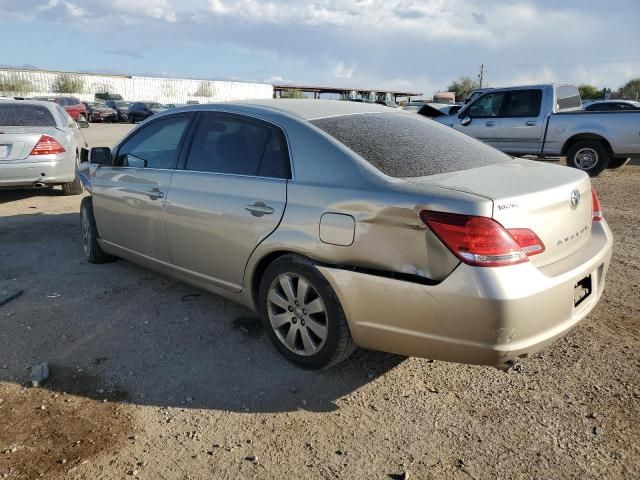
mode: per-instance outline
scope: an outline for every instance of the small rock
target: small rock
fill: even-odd
[[[248,456],[244,457],[245,460],[250,462],[253,463],[257,463],[258,459],[258,457],[254,455],[250,455],[252,456]]]
[[[600,435],[602,435],[603,431],[603,428],[600,426],[594,426],[592,429],[592,433],[597,436]]]
[[[375,404],[371,404],[370,406],[371,410],[376,411],[374,412],[378,412],[381,409]]]
[[[339,449],[334,452],[338,455],[344,455],[344,452],[341,450]]]
[[[592,412],[590,413],[586,416],[586,418],[591,419],[595,419],[597,418],[597,414]]]

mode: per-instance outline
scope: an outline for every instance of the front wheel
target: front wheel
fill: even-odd
[[[585,141],[580,141],[571,146],[567,153],[567,165],[584,171],[593,177],[599,175],[609,164],[611,156],[606,147],[601,142],[590,140]]]
[[[80,216],[83,248],[86,259],[91,263],[104,263],[116,260],[115,257],[103,251],[98,242],[99,236],[93,212],[92,197],[89,196],[82,199],[80,210]]]
[[[609,162],[607,169],[616,169],[620,168],[628,163],[631,159],[632,158],[612,158]]]
[[[350,333],[346,318],[336,294],[312,261],[297,255],[286,255],[274,261],[267,269],[261,279],[258,300],[262,319],[271,341],[284,357],[296,365],[308,369],[317,369],[329,367],[346,359],[356,348]]]

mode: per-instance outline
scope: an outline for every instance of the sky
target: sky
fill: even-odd
[[[291,83],[374,89],[405,89],[432,94],[462,75],[476,77],[482,64],[485,68],[485,83],[494,86],[547,82],[586,83],[614,89],[640,74],[640,0],[481,0],[318,0],[311,2],[286,0],[7,0],[0,0],[0,41],[3,46],[0,65],[32,65],[42,69],[252,81],[272,83]]]

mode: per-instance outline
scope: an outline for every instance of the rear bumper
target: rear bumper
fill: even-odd
[[[28,157],[27,159],[18,161],[0,161],[0,187],[29,186],[36,182],[41,182],[47,184],[57,184],[71,182],[75,179],[75,157],[67,155],[43,155],[38,157]]]
[[[339,269],[320,267],[321,271],[336,291],[345,312],[354,341],[361,347],[407,355],[464,363],[502,366],[511,361],[537,352],[580,322],[595,306],[602,294],[612,249],[612,236],[606,222],[594,222],[590,241],[577,252],[541,270],[528,263],[506,267],[490,268],[473,267],[462,264],[447,278],[438,285],[429,286]],[[592,292],[578,306],[574,308],[574,291],[576,283],[591,274]]]

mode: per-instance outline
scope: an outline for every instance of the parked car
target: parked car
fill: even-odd
[[[88,146],[78,126],[88,126],[87,120],[76,123],[62,107],[53,102],[22,100],[9,100],[0,102],[0,187],[19,187],[42,188],[61,184],[63,193],[67,195],[81,194],[83,190],[77,171],[81,149]]]
[[[83,102],[87,110],[87,120],[90,122],[116,122],[118,119],[118,114],[116,110],[110,107],[103,103],[91,102]]]
[[[131,104],[128,110],[128,120],[130,123],[134,123],[145,120],[147,118],[157,113],[160,113],[167,110],[167,107],[157,102],[135,102]]]
[[[585,111],[624,111],[633,110],[637,111],[640,110],[640,102],[627,100],[605,100],[601,101],[597,101],[591,102],[587,105],[583,107]]]
[[[86,108],[84,104],[76,97],[64,96],[55,96],[47,97],[44,96],[40,97],[32,97],[32,100],[53,102],[63,107],[71,117],[73,120],[88,120]]]
[[[131,104],[132,103],[128,102],[117,100],[106,100],[104,104],[113,109],[117,112],[117,121],[128,121],[128,110]]]
[[[344,360],[356,346],[447,361],[503,366],[537,351],[572,328],[590,312],[602,295],[613,239],[587,174],[574,169],[511,157],[429,119],[373,104],[316,100],[270,100],[190,106],[157,114],[130,132],[115,148],[93,148],[81,176],[90,193],[81,203],[82,240],[86,257],[93,264],[122,257],[208,290],[260,312],[268,337],[286,358],[305,368],[320,368]]]
[[[595,177],[606,168],[617,168],[625,164],[629,157],[640,156],[640,144],[638,140],[639,111],[613,112],[583,112],[578,88],[571,85],[540,85],[492,89],[463,107],[457,114],[439,117],[435,120],[483,141],[505,152],[517,155],[566,156],[568,165],[582,170]]]

